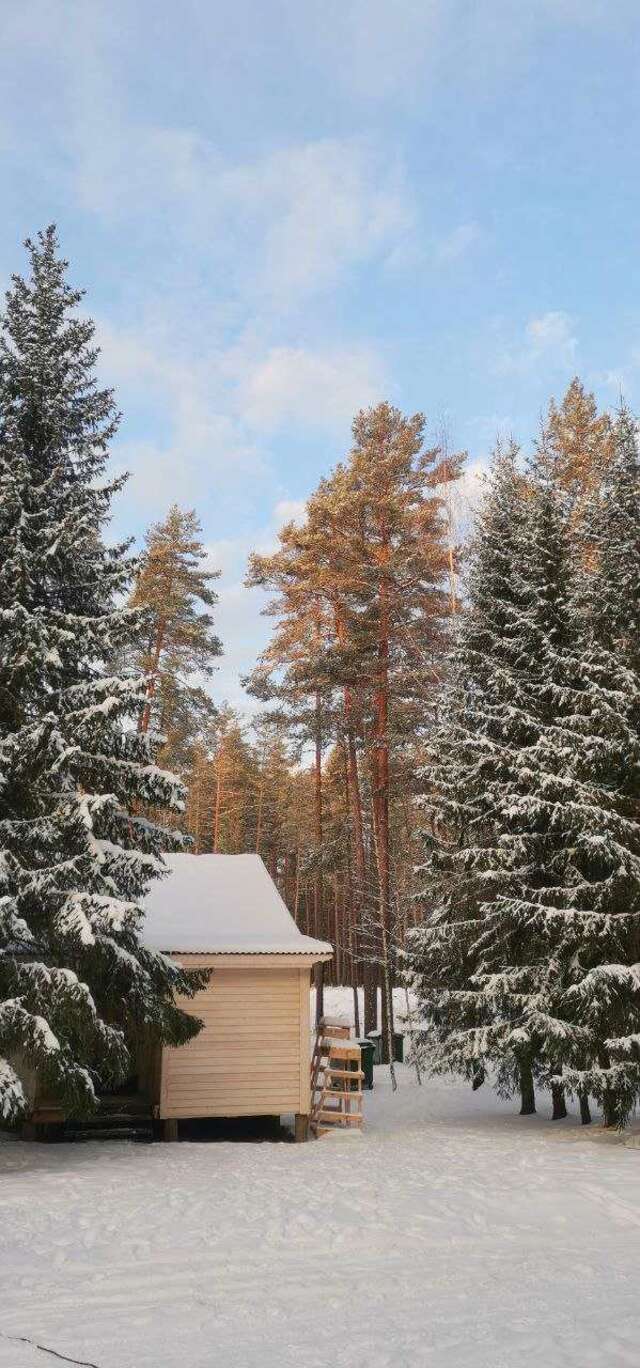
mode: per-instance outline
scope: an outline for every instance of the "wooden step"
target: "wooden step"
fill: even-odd
[[[335,1112],[329,1111],[320,1111],[316,1119],[312,1123],[312,1127],[318,1124],[329,1123],[332,1129],[339,1130],[343,1126],[361,1126],[362,1122],[362,1117],[354,1112],[353,1116],[348,1116],[339,1111],[339,1123],[336,1127],[335,1118]]]
[[[152,1143],[154,1138],[152,1127],[132,1126],[110,1126],[104,1125],[100,1127],[95,1127],[91,1129],[69,1129],[65,1127],[64,1140],[75,1143],[84,1143],[110,1141],[128,1141],[136,1143]]]
[[[329,1068],[325,1068],[325,1074],[329,1074],[333,1077],[339,1077],[355,1081],[364,1079],[365,1076],[363,1071],[359,1070],[345,1070]]]
[[[360,1089],[347,1090],[343,1088],[334,1088],[326,1087],[321,1090],[323,1097],[332,1096],[344,1099],[352,1099],[362,1095]]]

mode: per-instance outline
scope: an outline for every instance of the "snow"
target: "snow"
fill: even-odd
[[[144,943],[151,949],[167,952],[235,953],[331,954],[332,946],[301,934],[259,856],[251,854],[233,855],[208,854],[204,855],[172,854],[165,857],[171,872],[166,878],[154,882],[145,901]]]
[[[26,1104],[25,1093],[21,1082],[9,1061],[0,1056],[0,1116],[9,1119],[15,1115],[21,1113]]]
[[[0,1141],[0,1261],[3,1271],[0,1365],[4,1368],[44,1368],[48,1356],[23,1342],[25,1337],[69,1359],[107,1368],[319,1368],[536,1368],[617,1368],[638,1363],[640,1222],[637,1192],[640,1136],[579,1127],[575,1118],[552,1124],[545,1099],[538,1117],[524,1118],[484,1087],[476,1094],[462,1084],[430,1080],[418,1089],[409,1069],[398,1065],[399,1091],[392,1097],[385,1068],[375,1069],[375,1090],[365,1095],[365,1131],[305,1145],[233,1143],[35,1145]]]

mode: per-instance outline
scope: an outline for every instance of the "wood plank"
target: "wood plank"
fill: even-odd
[[[299,1051],[299,1028],[297,1019],[294,1021],[270,1022],[261,1029],[257,1026],[253,1028],[239,1028],[230,1022],[222,1026],[209,1023],[205,1024],[201,1032],[187,1044],[168,1048],[179,1049],[182,1054],[196,1047],[201,1047],[203,1042],[222,1041],[227,1045],[237,1041],[245,1047],[253,1045],[258,1046],[264,1041],[291,1040]]]
[[[167,1106],[169,1115],[172,1108],[198,1105],[206,1110],[210,1108],[222,1114],[231,1106],[237,1105],[247,1108],[255,1107],[259,1113],[261,1107],[268,1105],[274,1109],[293,1109],[298,1091],[297,1087],[280,1086],[269,1089],[257,1089],[253,1087],[243,1090],[222,1091],[213,1093],[209,1090],[186,1088],[171,1093]]]
[[[259,1072],[276,1068],[295,1068],[297,1073],[301,1069],[298,1052],[294,1050],[275,1052],[271,1055],[256,1056],[253,1051],[235,1051],[234,1050],[185,1055],[182,1060],[173,1058],[168,1061],[169,1075],[173,1078],[176,1074],[186,1071],[211,1069],[227,1071],[254,1069]]]
[[[223,1087],[231,1087],[236,1088],[240,1091],[247,1091],[251,1089],[262,1092],[266,1090],[299,1088],[299,1080],[296,1076],[282,1078],[278,1076],[251,1078],[245,1078],[237,1074],[227,1080],[221,1079],[213,1080],[205,1075],[185,1076],[174,1081],[171,1088],[171,1096],[180,1090],[188,1089],[192,1091],[196,1089],[204,1090],[208,1089],[213,1099]]]
[[[290,1113],[295,1114],[295,1093],[289,1094],[280,1093],[262,1096],[240,1097],[232,1096],[217,1098],[213,1102],[210,1097],[198,1094],[182,1095],[171,1100],[164,1115],[169,1116],[208,1116],[261,1115]]]
[[[300,1062],[298,1049],[283,1042],[269,1052],[257,1052],[253,1049],[223,1048],[214,1048],[186,1053],[181,1057],[176,1054],[168,1055],[167,1066],[172,1074],[184,1067],[211,1062],[224,1064],[225,1061],[244,1063],[254,1061],[261,1066],[275,1063]]]
[[[222,1073],[206,1069],[191,1070],[185,1069],[171,1078],[170,1083],[171,1088],[178,1086],[183,1078],[189,1078],[214,1081],[217,1077],[229,1076],[242,1080],[252,1075],[257,1079],[265,1080],[278,1079],[285,1077],[295,1079],[299,1087],[299,1070],[295,1064],[289,1064],[282,1069],[260,1070],[254,1070],[243,1065],[239,1065],[228,1069]]]

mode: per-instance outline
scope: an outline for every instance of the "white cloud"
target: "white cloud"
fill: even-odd
[[[461,224],[451,231],[451,233],[440,242],[436,250],[436,260],[443,265],[457,260],[464,255],[477,242],[481,235],[481,231],[478,224],[474,222]]]
[[[373,349],[361,346],[314,350],[298,346],[271,346],[255,335],[242,336],[236,344],[203,347],[177,340],[162,326],[142,320],[137,328],[119,328],[103,320],[98,324],[102,377],[115,388],[126,418],[113,454],[118,467],[132,472],[124,503],[144,512],[146,521],[162,512],[172,501],[199,506],[205,515],[214,490],[245,510],[258,504],[269,481],[268,435],[284,428],[341,432],[347,441],[350,422],[358,408],[377,401],[389,388],[381,361]]]
[[[390,253],[412,230],[413,214],[401,174],[365,141],[332,139],[293,146],[277,151],[260,163],[237,169],[223,179],[223,191],[243,207],[266,218],[260,272],[264,289],[278,298],[305,295],[331,284],[350,266]]]
[[[116,328],[102,321],[97,329],[101,352],[101,371],[108,383],[114,384],[125,411],[141,409],[154,415],[151,425],[147,419],[144,427],[164,430],[163,439],[142,439],[129,434],[134,425],[131,416],[113,452],[119,466],[132,471],[126,498],[147,511],[148,517],[155,516],[173,500],[193,504],[207,502],[213,485],[229,490],[250,475],[254,483],[264,471],[264,454],[253,436],[235,414],[226,383],[220,355],[214,351],[195,357],[170,344],[162,332],[142,323],[138,330]],[[246,479],[242,497],[247,497]]]
[[[311,140],[282,147],[250,162],[228,164],[210,141],[188,129],[117,125],[93,129],[91,118],[75,123],[75,188],[82,206],[102,215],[139,221],[143,213],[147,231],[155,230],[177,242],[207,244],[207,254],[223,268],[227,288],[241,296],[248,294],[285,308],[331,286],[348,271],[376,258],[383,260],[401,252],[413,233],[415,217],[410,193],[398,162],[366,139],[354,138]],[[96,137],[100,137],[100,157],[96,157]]]
[[[304,521],[307,504],[302,500],[280,500],[275,503],[265,524],[253,532],[207,543],[208,565],[223,572],[216,588],[219,599],[215,612],[216,629],[221,638],[224,652],[213,681],[212,690],[217,703],[224,699],[246,714],[256,713],[260,705],[243,692],[239,679],[251,671],[261,651],[267,643],[273,627],[273,620],[263,614],[269,596],[260,589],[247,589],[244,584],[250,552],[254,550],[267,554],[276,549],[278,530],[289,521]]]
[[[640,346],[634,345],[629,348],[626,360],[612,368],[592,375],[589,381],[596,387],[601,386],[610,392],[614,406],[618,406],[621,399],[636,410],[638,406],[638,396],[640,388]]]
[[[307,505],[305,500],[279,500],[275,506],[274,513],[274,521],[277,527],[279,527],[291,521],[300,524],[305,523],[307,511]]]
[[[260,590],[246,588],[241,579],[218,586],[219,601],[215,611],[216,629],[221,639],[224,653],[219,662],[212,684],[212,693],[217,704],[224,700],[245,714],[256,712],[260,705],[245,694],[241,684],[241,678],[251,672],[260,652],[267,643],[273,623],[261,614],[266,602],[265,596]]]
[[[557,369],[564,370],[572,369],[575,365],[577,342],[571,317],[565,311],[553,310],[530,319],[527,323],[521,340],[502,350],[496,362],[496,370],[500,373],[525,373],[539,368],[549,370]]]
[[[467,463],[459,479],[438,487],[437,491],[445,503],[453,530],[453,537],[456,542],[463,541],[467,536],[477,510],[483,498],[488,467],[485,461],[478,460]]]
[[[452,504],[455,526],[462,532],[468,527],[484,496],[485,484],[488,468],[487,464],[482,460],[476,460],[467,464],[460,479],[452,487]]]
[[[388,386],[382,364],[373,349],[365,347],[339,348],[332,351],[316,352],[300,347],[281,346],[271,348],[266,356],[250,367],[239,386],[239,401],[246,418],[252,426],[271,429],[289,423],[332,429],[346,426],[357,410],[380,399]]]
[[[529,355],[534,361],[541,357],[550,357],[561,364],[571,364],[577,347],[577,340],[572,330],[571,318],[564,311],[550,311],[529,321],[526,328],[526,333],[529,345]]]

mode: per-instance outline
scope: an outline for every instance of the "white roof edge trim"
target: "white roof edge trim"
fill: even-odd
[[[168,954],[199,955],[239,955],[250,956],[267,955],[302,957],[314,957],[318,955],[333,955],[334,951],[333,946],[327,943],[317,943],[311,947],[307,946],[280,948],[276,946],[261,946],[241,947],[234,945],[226,947],[218,946],[213,948],[204,946],[198,949],[191,947],[185,949],[174,945],[170,950],[165,948],[162,953]]]

